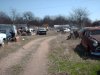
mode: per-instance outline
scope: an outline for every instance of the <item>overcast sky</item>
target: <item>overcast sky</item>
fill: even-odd
[[[73,9],[80,8],[86,8],[89,12],[90,16],[89,17],[93,20],[100,20],[100,0],[0,0],[0,11],[3,11],[7,13],[8,14],[10,13],[11,9],[15,9],[18,11],[16,12],[22,13],[26,11],[31,11],[34,15],[39,17],[42,18],[47,15],[54,16],[60,15],[64,16],[68,16],[70,12],[72,12]]]

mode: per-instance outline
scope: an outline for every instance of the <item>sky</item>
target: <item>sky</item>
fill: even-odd
[[[69,16],[73,9],[82,8],[86,8],[88,10],[89,14],[89,18],[94,21],[96,20],[100,20],[100,0],[0,0],[0,11],[3,11],[7,13],[7,14],[11,14],[11,9],[17,9],[15,10],[19,13],[22,13],[27,11],[31,11],[35,16],[42,18],[48,15],[51,16],[55,16],[60,15],[65,16]]]

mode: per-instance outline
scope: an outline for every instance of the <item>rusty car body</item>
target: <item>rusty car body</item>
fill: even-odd
[[[81,34],[81,44],[85,49],[87,52],[93,55],[100,55],[100,27],[88,27],[84,28],[80,34]]]

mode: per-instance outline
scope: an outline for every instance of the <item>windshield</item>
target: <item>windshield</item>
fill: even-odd
[[[45,30],[47,29],[44,28],[39,28],[40,31]]]

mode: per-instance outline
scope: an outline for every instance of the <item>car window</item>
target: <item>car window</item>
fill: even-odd
[[[38,30],[42,31],[43,30],[47,30],[44,28],[39,28]]]
[[[92,30],[91,33],[91,35],[100,35],[100,30]]]
[[[91,32],[90,31],[86,31],[85,34],[85,36],[90,36],[91,34]]]

